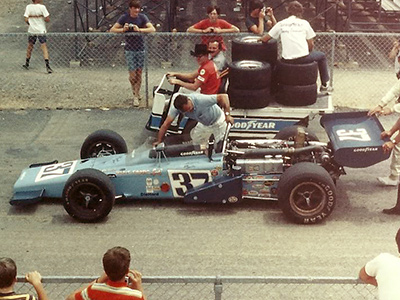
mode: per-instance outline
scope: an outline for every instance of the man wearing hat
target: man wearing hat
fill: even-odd
[[[176,78],[169,78],[169,83],[179,85],[187,89],[195,91],[200,88],[202,94],[217,94],[220,86],[221,82],[217,68],[213,61],[209,59],[209,53],[208,48],[206,44],[195,44],[195,50],[190,52],[192,56],[196,57],[197,62],[200,66],[198,70],[192,73],[186,73],[168,72],[167,76]]]

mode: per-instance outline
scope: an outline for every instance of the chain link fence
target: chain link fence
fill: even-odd
[[[120,34],[102,33],[47,33],[47,40],[50,56],[50,63],[55,73],[47,75],[39,43],[35,45],[28,71],[22,68],[25,61],[27,42],[27,34],[0,34],[0,79],[2,84],[0,89],[1,101],[0,109],[39,108],[72,108],[131,107],[132,95],[124,54],[125,36]],[[388,55],[394,40],[399,37],[394,34],[370,33],[319,33],[315,41],[315,48],[325,52],[329,61],[331,76],[331,84],[334,88],[334,105],[358,108],[368,108],[375,104],[396,81],[393,64]],[[194,58],[188,53],[194,49],[194,44],[201,42],[201,35],[182,33],[161,33],[142,35],[145,49],[145,64],[143,70],[141,94],[146,101],[142,106],[151,105],[153,87],[159,83],[163,74],[169,71],[192,72],[197,70],[198,66]],[[225,54],[229,62],[231,58],[231,41],[242,34],[227,34],[223,36],[227,48]]]
[[[285,299],[290,300],[301,299],[320,300],[333,299],[337,300],[344,299],[377,299],[376,289],[372,286],[361,283],[355,278],[301,277],[239,277],[217,276],[192,277],[180,276],[178,277],[144,277],[143,280],[145,293],[148,299],[156,300],[181,299],[217,300],[226,299],[232,300],[245,298],[254,300],[277,299]],[[63,299],[79,287],[94,280],[94,277],[43,277],[43,283],[50,299]],[[34,293],[33,287],[25,281],[23,277],[19,277],[16,289],[17,293]]]

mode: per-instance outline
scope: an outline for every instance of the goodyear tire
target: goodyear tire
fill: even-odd
[[[266,43],[259,42],[260,37],[255,35],[251,35],[253,36],[248,36],[235,38],[232,42],[232,61],[249,60],[261,61],[269,63],[273,66],[275,66],[277,60],[278,52],[277,41],[273,39],[270,40]]]
[[[235,61],[229,64],[229,85],[237,89],[244,89],[248,90],[257,89],[261,89],[269,87],[271,84],[271,65],[267,63],[259,61],[247,60],[243,60],[241,61]]]
[[[82,144],[80,154],[81,159],[119,154],[122,153],[127,153],[127,146],[125,140],[117,133],[111,130],[101,129],[103,130],[98,130],[89,135]]]
[[[299,86],[284,85],[278,84],[278,90],[275,96],[275,99],[278,103],[289,106],[305,106],[314,104],[317,100],[317,96],[318,92],[316,83],[311,85]]]
[[[71,176],[66,183],[63,192],[63,200],[64,208],[70,216],[82,222],[93,222],[98,221],[106,217],[111,211],[115,201],[115,189],[110,179],[101,171],[94,169],[84,169],[78,171]]]
[[[291,126],[289,126],[282,129],[275,135],[274,139],[285,140],[293,141],[297,135],[298,131],[298,127],[302,127],[306,133],[306,141],[319,141],[319,138],[311,131],[307,128],[303,126],[295,125]]]
[[[280,178],[278,185],[278,202],[282,211],[287,218],[296,223],[307,224],[320,222],[331,214],[336,204],[336,189],[333,181],[328,172],[322,167],[310,162],[301,162],[292,166],[284,172]]]
[[[307,63],[309,64],[290,64],[278,61],[276,67],[276,79],[279,84],[295,86],[303,86],[315,84],[317,80],[318,72],[318,66],[317,62]]]
[[[228,93],[231,107],[243,109],[253,109],[262,108],[268,106],[271,100],[270,89],[269,87],[263,89],[253,90],[236,89],[236,88],[229,86],[228,89]]]

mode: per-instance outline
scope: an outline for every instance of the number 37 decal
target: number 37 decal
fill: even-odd
[[[56,178],[60,176],[71,174],[73,173],[76,165],[77,161],[72,161],[68,162],[64,162],[64,163],[48,165],[42,166],[37,176],[35,181],[37,182]]]
[[[187,191],[192,188],[200,185],[210,181],[211,175],[210,171],[206,170],[201,171],[201,170],[195,171],[197,170],[187,171],[172,170],[168,172],[169,177],[172,187],[174,197],[183,197]]]
[[[340,141],[344,141],[348,140],[353,141],[371,141],[371,138],[365,128],[356,128],[358,129],[350,130],[340,129],[336,131],[336,133]]]

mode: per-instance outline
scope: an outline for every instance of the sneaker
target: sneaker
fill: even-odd
[[[46,66],[47,73],[51,74],[52,72],[53,74],[53,70],[49,67],[51,66]]]
[[[321,85],[319,91],[322,92],[328,92],[328,86],[326,85]]]
[[[138,107],[140,105],[139,98],[136,96],[134,96],[133,99],[133,105],[134,107]]]
[[[25,64],[21,66],[23,67],[23,68],[27,70],[29,70],[29,65]]]
[[[384,209],[381,211],[385,214],[394,215],[400,215],[400,208],[395,206],[395,207],[388,209]]]
[[[377,179],[382,185],[387,186],[397,186],[398,184],[398,180],[391,179],[390,177],[378,177]]]

